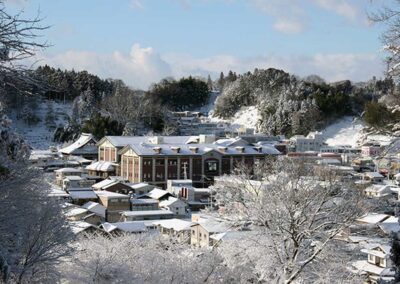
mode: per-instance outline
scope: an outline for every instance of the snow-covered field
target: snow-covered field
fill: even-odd
[[[50,129],[46,126],[45,122],[45,118],[48,111],[48,104],[46,100],[42,100],[38,103],[38,107],[36,113],[40,120],[37,124],[33,125],[29,125],[21,119],[17,119],[16,111],[14,111],[9,115],[13,122],[12,126],[30,145],[34,149],[41,150],[45,150],[49,148],[49,146],[57,146],[57,143],[53,142],[52,140],[54,129]],[[57,126],[65,124],[71,111],[71,103],[61,103],[50,101],[53,107],[55,119],[55,122]]]
[[[348,145],[353,146],[353,147],[357,146],[357,142],[362,138],[362,131],[365,126],[363,122],[357,118],[352,117],[348,116],[343,118],[332,124],[322,131],[323,134],[326,140],[326,142],[329,146]]]

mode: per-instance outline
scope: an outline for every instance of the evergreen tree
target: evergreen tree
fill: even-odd
[[[210,74],[208,76],[207,83],[209,91],[212,91],[213,89],[213,84]]]
[[[220,75],[218,82],[218,86],[220,91],[222,91],[223,88],[225,83],[225,77],[223,72],[221,72]]]

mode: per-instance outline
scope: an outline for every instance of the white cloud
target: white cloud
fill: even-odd
[[[261,0],[250,0],[250,3],[257,9],[273,18],[274,22],[273,26],[277,31],[285,33],[298,33],[304,30],[307,20],[305,12],[298,0],[267,0],[269,1]]]
[[[131,0],[130,3],[130,7],[133,9],[141,9],[143,8],[143,4],[141,0]]]
[[[331,11],[350,20],[356,20],[359,15],[359,10],[357,6],[353,4],[354,5],[350,4],[350,1],[342,0],[313,0],[317,5],[326,10]]]
[[[96,74],[104,78],[110,78],[121,79],[132,86],[142,88],[146,88],[152,83],[172,74],[170,65],[161,58],[159,54],[154,51],[151,47],[143,48],[138,44],[134,44],[131,49],[130,53],[126,54],[119,51],[116,51],[110,54],[101,54],[93,52],[79,51],[70,51],[52,56],[46,55],[39,55],[40,64],[48,64],[52,66],[68,69],[83,70]]]
[[[334,13],[339,16],[342,17],[351,22],[365,24],[366,22],[366,16],[362,8],[366,4],[364,0],[286,0],[248,0],[255,8],[273,18],[274,21],[273,26],[277,31],[285,33],[299,33],[305,30],[310,17],[310,8],[315,7]]]
[[[304,24],[300,21],[292,20],[280,19],[276,21],[273,26],[275,30],[285,33],[291,34],[292,33],[300,33],[304,28]]]
[[[382,76],[383,66],[381,59],[373,54],[318,54],[311,56],[301,56],[297,55],[287,56],[267,55],[247,57],[240,57],[229,55],[220,55],[200,58],[194,57],[189,54],[158,54],[152,47],[142,47],[138,44],[134,44],[128,54],[118,51],[108,54],[99,54],[94,52],[76,51],[70,51],[52,56],[42,54],[40,64],[48,64],[52,66],[66,69],[85,70],[98,75],[103,78],[110,78],[121,79],[131,86],[139,88],[147,88],[150,84],[158,81],[163,78],[170,76],[177,78],[190,75],[206,77],[209,73],[216,79],[221,71],[226,72],[230,70],[240,73],[252,71],[256,68],[279,68],[296,75],[305,76],[311,74],[317,74],[329,81],[335,81],[347,79],[355,81],[369,80],[373,75]]]

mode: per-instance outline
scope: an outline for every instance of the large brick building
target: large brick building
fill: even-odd
[[[251,145],[245,142],[241,139],[224,140],[223,143],[214,142],[215,137],[201,135],[197,137],[182,136],[148,137],[120,137],[106,136],[98,143],[99,151],[99,159],[119,163],[118,174],[132,182],[147,182],[162,187],[166,187],[167,180],[176,179],[192,179],[194,184],[198,186],[206,186],[212,182],[215,176],[231,173],[234,168],[239,164],[243,163],[248,166],[252,166],[258,161],[264,161],[267,156],[280,154],[280,152],[270,145]]]

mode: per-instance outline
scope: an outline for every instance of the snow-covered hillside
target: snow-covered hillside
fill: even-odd
[[[57,146],[57,143],[52,141],[54,129],[49,129],[46,125],[46,116],[48,112],[49,103],[51,104],[53,109],[54,115],[54,121],[56,126],[65,125],[71,112],[72,107],[71,103],[60,103],[52,101],[48,102],[47,100],[41,100],[38,102],[38,106],[35,112],[40,120],[37,124],[30,125],[21,119],[17,118],[16,111],[12,111],[8,116],[13,120],[12,126],[29,144],[33,149],[44,150],[49,148],[49,146]]]
[[[343,118],[332,124],[322,131],[328,145],[331,146],[344,145],[357,146],[357,142],[362,138],[362,131],[365,126],[363,122],[357,118],[351,117],[352,116],[347,116]]]
[[[229,123],[232,129],[237,129],[241,127],[252,128],[256,130],[256,132],[257,132],[259,120],[261,119],[258,108],[255,106],[251,106],[249,107],[244,107],[239,110],[232,118],[228,120],[219,118],[213,116],[213,112],[211,110],[209,115],[210,121],[217,122],[224,122]]]

